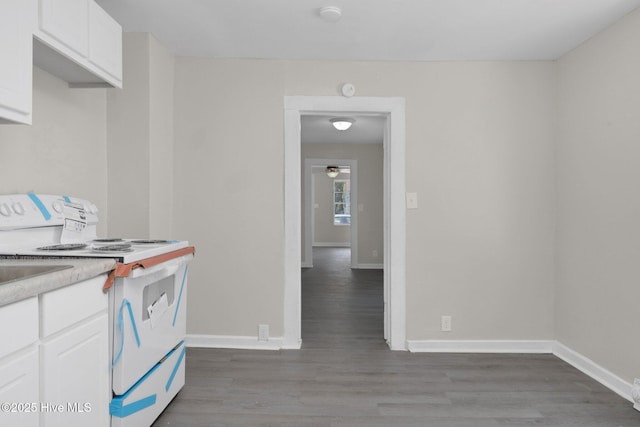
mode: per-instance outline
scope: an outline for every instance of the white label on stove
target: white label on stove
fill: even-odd
[[[147,311],[149,315],[149,319],[151,323],[151,327],[154,327],[158,319],[162,317],[162,316],[168,309],[168,301],[166,293],[162,293],[160,297],[153,303],[147,307]]]
[[[69,202],[65,202],[63,209],[64,221],[61,239],[61,243],[79,243],[84,242],[90,239],[90,236],[86,236],[87,226],[87,216],[85,211],[83,205]]]

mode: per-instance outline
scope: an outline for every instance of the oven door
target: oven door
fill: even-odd
[[[112,311],[113,342],[112,349],[112,380],[113,390],[116,395],[121,395],[126,392],[176,346],[183,340],[186,334],[187,264],[194,256],[190,254],[175,258],[149,268],[133,270],[128,277],[116,277],[113,288],[114,295]]]

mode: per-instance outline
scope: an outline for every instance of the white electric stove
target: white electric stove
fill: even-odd
[[[21,259],[48,258],[114,258],[117,262],[117,268],[111,272],[103,291],[109,292],[110,342],[112,400],[110,404],[111,426],[150,426],[184,385],[187,281],[188,264],[194,256],[195,249],[186,241],[124,238],[98,238],[96,232],[98,222],[97,207],[87,200],[63,196],[30,194],[0,195],[0,258]]]
[[[76,257],[117,258],[120,262],[129,263],[163,254],[187,247],[189,242],[176,240],[121,238],[97,238],[96,227],[98,222],[97,207],[90,201],[64,196],[30,194],[0,195],[0,232],[3,232],[0,241],[0,255],[31,256],[35,258],[44,257]]]

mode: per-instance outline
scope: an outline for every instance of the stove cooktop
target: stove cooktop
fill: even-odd
[[[82,243],[73,243],[44,245],[31,248],[25,248],[3,249],[0,253],[0,257],[48,258],[54,257],[59,258],[114,258],[121,262],[127,263],[137,261],[178,250],[188,246],[188,241],[145,239],[97,239]]]

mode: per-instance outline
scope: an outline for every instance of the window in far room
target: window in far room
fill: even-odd
[[[333,186],[334,225],[348,225],[351,223],[350,190],[350,179],[334,179]]]

